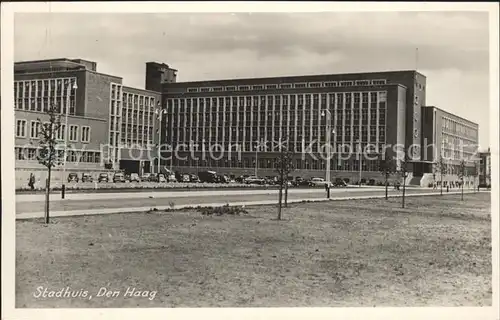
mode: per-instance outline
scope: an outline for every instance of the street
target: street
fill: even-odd
[[[71,215],[71,211],[87,211],[97,213],[101,210],[108,213],[117,211],[124,212],[146,208],[165,207],[177,208],[181,206],[194,206],[218,203],[261,203],[277,200],[278,190],[212,190],[208,191],[200,191],[133,193],[75,194],[67,195],[66,199],[62,200],[59,195],[51,195],[50,212],[64,212],[64,215]],[[16,199],[16,214],[43,216],[44,204],[44,195],[18,195]],[[385,193],[383,188],[362,188],[358,189],[332,189],[330,196],[332,200],[351,197],[362,198],[376,196],[382,197]],[[326,198],[326,192],[322,189],[290,189],[288,199],[292,201],[309,200],[317,200]],[[413,188],[406,190],[407,195],[424,194],[438,194],[439,190]],[[389,189],[389,196],[400,196],[403,192]]]

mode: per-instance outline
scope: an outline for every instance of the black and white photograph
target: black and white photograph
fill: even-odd
[[[2,160],[2,297],[8,295],[9,306],[1,319],[33,317],[54,318],[59,310],[101,310],[91,317],[105,319],[108,310],[122,310],[121,316],[142,315],[138,311],[177,309],[210,310],[195,317],[215,316],[217,310],[236,308],[231,318],[239,319],[238,312],[275,310],[276,314],[255,313],[255,318],[297,318],[342,319],[342,314],[314,314],[320,310],[340,310],[371,319],[371,312],[388,311],[380,319],[415,317],[422,312],[442,320],[451,311],[454,319],[498,319],[498,6],[493,3],[421,3],[221,2],[94,2],[2,3]],[[298,308],[281,315],[279,309]]]

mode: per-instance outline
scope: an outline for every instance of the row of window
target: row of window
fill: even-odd
[[[283,89],[290,89],[311,88],[334,87],[366,86],[375,85],[385,85],[388,81],[384,79],[376,79],[372,80],[338,81],[314,82],[307,82],[293,83],[250,85],[228,86],[207,87],[191,88],[187,88],[187,92],[192,93],[203,92],[244,91],[268,90]]]
[[[476,139],[478,130],[474,127],[470,125],[445,117],[443,117],[443,129],[447,132],[461,136],[470,137],[468,138]]]
[[[111,83],[110,86],[110,112],[108,138],[108,143],[114,148],[109,154],[109,159],[116,164],[119,160],[118,147],[121,140],[120,137],[120,133],[121,129],[120,125],[122,120],[121,116],[122,112],[122,103],[121,99],[123,98],[122,85],[115,83]]]
[[[73,86],[76,84],[76,77],[66,77],[64,78],[59,78],[36,80],[28,80],[14,81],[14,95],[15,99],[20,98],[44,97],[51,96],[49,97],[62,96],[68,96],[75,95],[76,91],[76,87]]]
[[[135,107],[139,106],[139,109],[147,108],[148,107],[152,109],[149,111],[153,111],[154,106],[155,108],[155,103],[156,99],[154,97],[124,92],[122,95],[122,100],[124,108],[125,107],[132,107],[132,105]]]
[[[185,142],[174,142],[173,149],[179,151],[187,151],[200,152],[212,150],[228,150],[246,152],[260,151],[267,152],[278,152],[280,145],[287,144],[289,149],[295,152],[305,152],[310,149],[311,152],[319,152],[326,150],[326,146],[324,137],[318,136],[297,136],[289,135],[289,142],[284,142],[280,143],[279,141],[284,141],[285,136],[277,135],[273,137],[264,135],[251,137],[247,137],[245,141],[233,139],[230,141],[229,137],[217,139],[201,140],[188,140]],[[347,150],[353,150],[359,148],[365,149],[370,148],[370,152],[381,153],[381,149],[385,142],[385,131],[380,131],[378,137],[374,134],[368,138],[366,134],[355,136],[336,137],[337,139],[332,138],[330,142],[332,147],[340,152]],[[267,143],[259,142],[257,141],[267,141]]]
[[[182,112],[201,112],[204,107],[239,107],[264,106],[276,106],[317,105],[337,105],[341,106],[346,105],[350,105],[353,103],[362,103],[362,107],[370,103],[374,104],[387,101],[387,91],[371,91],[369,92],[348,92],[315,94],[317,93],[298,94],[260,95],[238,96],[213,97],[191,98],[175,98],[167,99],[166,108],[169,111]],[[210,111],[216,111],[216,108],[212,108]],[[193,110],[189,109],[193,106]]]
[[[205,167],[216,168],[255,168],[255,158],[251,157],[244,157],[240,160],[236,158],[229,159],[226,157],[218,160],[214,159],[208,159],[204,160],[199,157],[197,158],[199,159],[187,157],[185,159],[173,158],[173,166]],[[299,159],[301,158],[292,160],[294,168],[299,170],[303,169],[308,170],[325,170],[326,166],[325,160],[317,159]],[[360,165],[360,161],[358,161],[353,154],[353,159],[339,161],[334,159],[331,160],[331,171],[359,171]],[[275,169],[276,163],[276,158],[261,157],[263,158],[257,158],[257,165],[258,169]],[[363,159],[361,162],[362,171],[379,171],[379,160],[369,160]]]
[[[66,160],[67,162],[86,163],[101,163],[101,153],[98,151],[83,151],[67,150]],[[40,152],[40,148],[15,147],[16,160],[37,160]],[[59,158],[63,158],[64,154],[64,150],[59,150],[58,155]]]
[[[19,110],[34,111],[43,112],[47,112],[51,105],[55,106],[59,114],[66,114],[68,105],[69,102],[69,109],[68,113],[71,115],[75,115],[75,97],[73,96],[68,99],[66,97],[56,98],[42,97],[44,98],[18,99],[14,100],[14,108]]]
[[[78,142],[78,136],[80,132],[80,142],[86,143],[90,143],[90,126],[69,125],[69,141],[74,142]],[[16,129],[15,133],[17,138],[28,138],[28,128],[27,130],[28,121],[23,119],[16,119]],[[41,123],[37,120],[31,120],[30,125],[29,138],[34,139],[40,138],[41,130]],[[56,132],[54,132],[57,140],[65,140],[65,124],[61,124]],[[44,122],[43,124],[47,126],[51,122]]]

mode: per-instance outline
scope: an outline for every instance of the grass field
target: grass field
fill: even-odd
[[[490,193],[466,194],[464,202],[458,195],[407,198],[407,209],[400,209],[400,199],[344,201],[293,204],[284,211],[284,221],[275,221],[276,208],[272,206],[248,207],[249,215],[233,216],[203,216],[197,212],[161,212],[78,217],[54,219],[48,227],[37,220],[16,221],[16,307],[262,307],[433,306],[484,306],[492,304],[491,260]],[[87,296],[74,298],[36,297],[41,291],[40,286],[53,291],[68,288],[77,294],[88,290]],[[115,297],[96,297],[101,287],[120,292]],[[144,297],[123,297],[128,287],[143,291]]]

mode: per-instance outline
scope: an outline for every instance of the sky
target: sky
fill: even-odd
[[[97,71],[122,77],[124,85],[144,88],[145,63],[149,61],[163,62],[178,70],[178,81],[258,77],[400,70],[416,69],[427,77],[427,105],[433,105],[478,123],[480,128],[479,141],[482,150],[489,146],[489,25],[487,12],[437,12],[330,12],[308,13],[161,13],[157,14],[131,13],[16,13],[14,23],[14,60],[19,61],[67,57],[87,59],[97,62]]]

